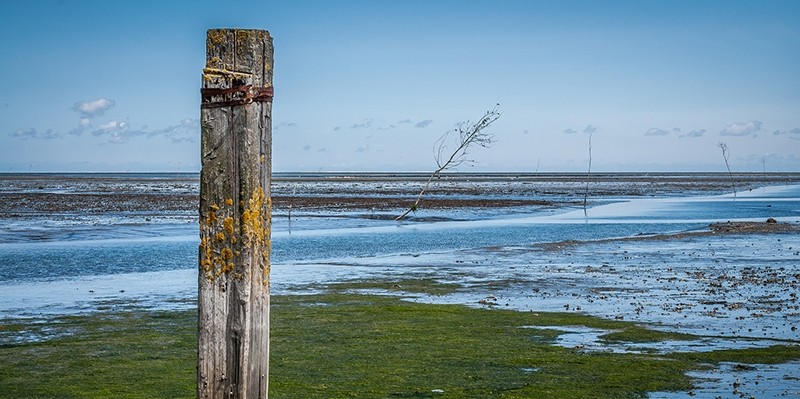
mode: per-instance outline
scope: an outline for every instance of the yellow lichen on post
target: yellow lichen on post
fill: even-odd
[[[225,200],[222,207],[216,204],[211,204],[203,219],[200,223],[201,232],[200,253],[200,263],[208,280],[213,281],[220,276],[229,274],[234,271],[234,257],[242,255],[240,249],[247,249],[263,259],[265,263],[269,265],[269,254],[271,249],[270,228],[266,216],[271,214],[271,198],[267,197],[263,189],[259,187],[254,192],[238,220],[233,215],[233,199],[229,198]],[[269,272],[268,266],[266,270],[262,270],[265,286]],[[239,248],[235,247],[240,237],[244,240]],[[240,272],[232,275],[242,277]]]
[[[246,78],[254,76],[252,73],[246,73],[217,68],[204,68],[203,73],[204,78],[209,79],[213,77],[218,77],[222,76],[227,77],[231,77]]]
[[[263,260],[266,267],[262,267],[262,271],[264,286],[268,285],[269,267],[269,255],[271,250],[270,227],[266,215],[270,215],[272,206],[271,198],[266,196],[263,189],[260,187],[254,191],[252,198],[248,200],[246,208],[242,214],[242,218],[241,222],[242,228],[243,246],[248,249],[258,254]]]
[[[225,42],[226,38],[225,31],[221,30],[209,30],[207,33],[207,51],[218,46],[222,43]]]
[[[243,229],[244,245],[251,248],[258,243],[262,242],[265,234],[264,210],[265,202],[265,196],[263,188],[259,187],[254,192],[252,198],[248,199],[247,207],[242,214],[242,225]],[[270,232],[267,229],[266,234]]]
[[[234,269],[233,256],[233,246],[237,241],[234,227],[235,221],[233,217],[232,200],[226,200],[224,210],[215,204],[210,205],[205,217],[200,223],[201,240],[200,245],[200,264],[207,279],[212,281],[224,274],[230,273]]]
[[[236,44],[238,48],[245,47],[252,40],[251,36],[253,36],[256,32],[249,30],[236,30],[234,35]]]
[[[207,32],[206,43],[207,50],[206,67],[209,68],[217,68],[224,69],[228,67],[228,65],[232,65],[231,46],[226,45],[230,38],[231,32],[226,30],[210,30]]]
[[[234,229],[234,220],[233,218],[229,216],[223,220],[223,227],[226,233],[230,235],[233,235]]]
[[[269,223],[264,227],[263,242],[263,246],[261,249],[261,256],[263,260],[262,277],[262,282],[265,287],[269,287],[270,264],[271,242],[271,233],[270,229],[271,223]],[[270,196],[266,198],[267,215],[272,215],[272,200]]]

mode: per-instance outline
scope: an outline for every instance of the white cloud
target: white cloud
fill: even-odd
[[[705,129],[699,129],[697,130],[692,130],[685,134],[680,136],[681,137],[699,137],[703,136],[706,131]]]
[[[795,135],[800,136],[800,128],[794,128],[788,131],[775,130],[773,133],[775,135],[791,135],[789,136]]]
[[[100,135],[108,133],[115,131],[125,130],[128,125],[124,122],[118,122],[114,120],[99,125],[96,130],[91,134],[96,135]]]
[[[585,134],[591,135],[595,133],[598,129],[598,128],[590,124],[583,128],[581,132]],[[579,133],[579,131],[571,128],[563,129],[563,133],[568,134],[574,134]]]
[[[78,136],[82,136],[83,132],[90,128],[91,128],[91,123],[86,124],[82,123],[80,125],[74,128],[67,132],[68,134]]]
[[[284,128],[296,127],[296,123],[292,122],[283,122],[273,127],[273,130],[278,130]]]
[[[434,120],[428,119],[424,120],[416,123],[414,126],[417,128],[424,128],[432,124]]]
[[[9,135],[12,137],[18,138],[23,140],[34,139],[48,140],[60,138],[63,136],[58,133],[53,131],[53,129],[48,129],[43,132],[38,132],[36,128],[31,128],[26,130],[19,129]]]
[[[112,120],[98,126],[90,133],[96,137],[107,137],[109,143],[124,143],[135,137],[156,138],[161,137],[169,139],[173,143],[196,142],[197,137],[199,137],[200,124],[199,119],[193,119],[187,118],[182,120],[177,124],[154,130],[146,130],[145,128],[133,129],[128,122]]]
[[[127,142],[130,137],[142,134],[140,131],[129,131],[127,122],[120,122],[112,120],[96,127],[91,133],[92,135],[97,137],[104,136],[108,137],[108,142],[118,144]]]
[[[372,118],[362,119],[361,122],[352,124],[346,127],[353,130],[360,129],[368,129],[378,131],[384,131],[398,128],[398,126],[406,124],[413,124],[417,128],[424,128],[430,125],[434,122],[432,119],[428,119],[417,122],[407,118],[399,121],[393,124],[385,124]],[[335,126],[332,130],[337,131],[341,129],[341,126]]]
[[[760,130],[762,125],[762,121],[753,120],[753,121],[734,123],[726,126],[719,133],[720,135],[727,136],[742,136],[751,135],[756,136]]]
[[[146,134],[148,138],[157,137],[165,137],[170,139],[173,143],[188,142],[195,142],[200,133],[200,123],[199,119],[193,119],[187,118],[182,120],[179,124],[168,126],[164,128],[147,132],[142,130],[135,133]]]
[[[196,142],[200,131],[200,120],[187,118],[182,120],[177,124],[154,130],[149,130],[146,125],[134,129],[128,121],[110,120],[96,125],[95,119],[104,113],[115,105],[115,101],[105,98],[101,98],[96,100],[84,102],[76,102],[71,109],[80,114],[77,125],[66,133],[75,136],[80,136],[85,132],[91,132],[92,136],[105,138],[111,143],[123,143],[129,141],[132,137],[142,136],[146,138],[159,137],[167,138],[173,143]],[[51,129],[42,132],[32,129],[19,129],[9,135],[22,140],[35,139],[51,139],[64,137],[63,135]],[[295,126],[293,122],[282,124],[288,126]]]
[[[365,119],[363,122],[351,125],[349,129],[354,129],[369,128],[373,126],[374,121],[371,119]]]
[[[68,131],[67,134],[79,136],[86,131],[90,130],[92,126],[92,119],[103,114],[108,110],[112,108],[115,104],[113,100],[105,98],[101,98],[96,100],[83,102],[76,102],[71,109],[80,114],[79,125]]]
[[[648,129],[645,133],[646,136],[664,136],[669,134],[669,132],[659,128],[653,127]]]
[[[312,148],[312,146],[310,145],[306,145],[301,148],[305,151],[310,151]]]
[[[101,115],[111,108],[115,105],[115,101],[105,98],[101,98],[96,100],[84,102],[76,102],[72,108],[72,110],[78,112],[85,118],[89,118]]]

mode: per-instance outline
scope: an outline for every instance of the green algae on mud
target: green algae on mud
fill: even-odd
[[[389,294],[402,296],[413,295],[441,296],[455,293],[464,288],[463,284],[451,282],[444,282],[431,277],[423,277],[419,278],[408,278],[390,279],[382,278],[353,280],[322,284],[308,285],[308,289],[313,290],[318,289],[325,292],[346,293],[351,293],[355,292],[362,293],[384,292]]]
[[[392,296],[363,295],[341,292],[273,297],[270,398],[344,398],[348,397],[445,398],[580,398],[637,398],[651,391],[689,390],[692,382],[684,372],[724,361],[770,363],[800,359],[800,348],[793,346],[664,355],[596,352],[552,346],[560,332],[552,329],[532,329],[525,326],[584,326],[625,332],[614,338],[629,341],[673,339],[627,322],[606,320],[574,313],[538,313],[448,305],[419,304]],[[196,311],[152,312],[141,310],[60,317],[44,323],[25,321],[3,324],[0,335],[0,398],[78,398],[111,397],[121,398],[194,397],[196,350]],[[51,333],[36,342],[18,343],[5,338],[38,331]]]
[[[172,312],[124,311],[120,312],[103,312],[82,316],[65,316],[38,322],[20,321],[13,323],[16,336],[31,337],[32,343],[9,343],[7,334],[0,335],[0,398],[120,398],[191,397],[194,390],[196,354],[196,311]]]
[[[587,324],[602,326],[622,324],[574,314],[524,313],[504,310],[472,308],[458,305],[440,305],[420,304],[388,297],[341,294],[330,294],[323,296],[293,296],[274,307],[274,314],[291,313],[295,316],[273,320],[273,347],[270,384],[272,398],[295,397],[284,392],[299,391],[309,398],[356,397],[526,398],[531,397],[638,397],[648,391],[688,389],[690,381],[683,373],[692,365],[687,361],[674,361],[650,356],[587,352],[551,346],[559,331],[522,328],[531,325]],[[304,306],[305,312],[285,312],[287,307]],[[303,328],[311,324],[317,328]],[[298,346],[305,350],[293,351]]]

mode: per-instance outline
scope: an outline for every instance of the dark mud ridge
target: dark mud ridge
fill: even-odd
[[[304,197],[272,196],[274,208],[317,209],[346,210],[362,209],[376,209],[381,210],[406,208],[414,203],[414,198],[370,197],[348,197],[342,196]],[[420,207],[428,209],[486,208],[536,206],[557,206],[565,204],[552,201],[541,200],[507,199],[458,198],[424,197],[420,202]]]
[[[765,222],[734,222],[730,221],[722,223],[714,223],[709,226],[713,233],[731,234],[740,233],[775,233],[796,232],[800,232],[800,225],[796,224],[783,223],[779,223],[774,219],[770,218]]]
[[[602,239],[600,240],[592,240],[591,243],[601,243],[631,241],[652,241],[682,239],[692,237],[698,237],[731,234],[764,234],[800,232],[800,224],[792,223],[779,223],[774,219],[770,218],[763,222],[752,222],[732,221],[713,223],[708,226],[708,230],[695,231],[667,234],[640,235],[631,237]],[[585,244],[590,242],[578,240],[567,240],[555,242],[535,244],[534,246],[549,251],[557,251],[568,247]]]

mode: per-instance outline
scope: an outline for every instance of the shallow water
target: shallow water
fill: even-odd
[[[703,399],[734,398],[795,398],[800,396],[800,362],[790,362],[783,364],[769,364],[743,365],[731,363],[723,363],[720,368],[704,371],[692,372],[688,375],[695,379],[697,387],[689,392],[662,392],[650,393],[648,399],[676,399],[689,397]]]
[[[512,248],[527,248],[537,244],[569,240],[590,241],[612,238],[702,230],[710,222],[733,220],[764,220],[768,217],[795,223],[800,219],[800,186],[781,186],[756,189],[734,195],[627,199],[605,198],[607,204],[590,208],[553,210],[525,209],[491,210],[489,216],[468,220],[451,220],[465,217],[463,211],[428,211],[450,221],[425,223],[345,218],[351,223],[342,223],[342,215],[317,215],[309,220],[295,219],[291,231],[287,222],[275,216],[273,238],[273,284],[278,290],[303,283],[294,281],[282,282],[281,272],[296,268],[352,267],[353,271],[372,268],[406,270],[410,267],[435,270],[440,258],[446,264],[467,251],[479,258],[491,258],[490,262],[481,262],[487,276],[499,279],[513,267],[531,263],[558,264],[564,260],[563,254],[557,252],[498,250]],[[36,283],[53,284],[89,277],[112,280],[118,275],[165,272],[176,270],[195,270],[198,240],[197,225],[183,220],[178,223],[88,225],[85,221],[66,225],[53,222],[43,228],[41,219],[32,220],[27,227],[24,219],[5,226],[0,241],[0,307],[5,316],[12,316],[10,303],[26,303],[27,312],[32,312],[36,301],[18,301],[7,287],[23,284],[38,292]],[[621,263],[620,259],[594,260],[595,252],[590,250],[581,261],[588,264],[608,262]],[[674,251],[691,247],[691,242],[650,244],[672,246]],[[780,267],[792,269],[797,258],[789,256]],[[784,242],[799,248],[796,236],[784,237]],[[642,267],[661,271],[665,268],[652,261]],[[724,261],[741,264],[749,259],[733,259],[730,253]],[[766,255],[758,253],[750,261],[767,261]],[[579,280],[583,273],[575,272],[575,278]],[[694,248],[702,253],[706,248]],[[16,231],[15,239],[8,239]]]

